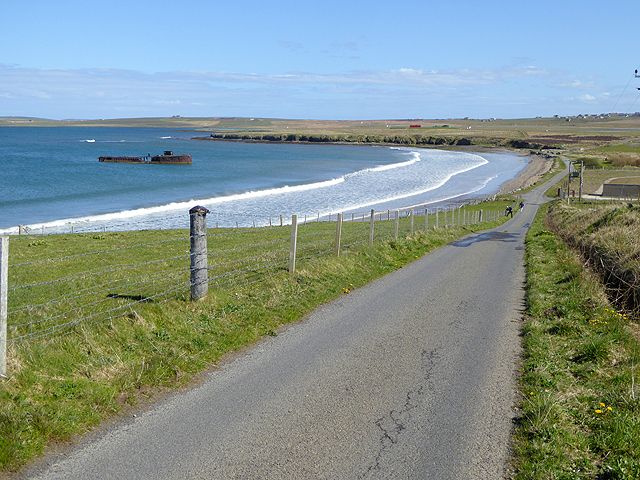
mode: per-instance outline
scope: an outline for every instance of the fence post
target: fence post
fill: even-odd
[[[394,240],[398,241],[399,229],[399,210],[397,210],[395,211],[394,222]]]
[[[428,208],[425,208],[425,210],[424,214],[425,218],[424,227],[425,231],[428,230],[429,225],[428,214]]]
[[[337,216],[336,227],[336,231],[335,250],[336,256],[340,256],[341,240],[342,227],[343,219],[343,214],[338,212]]]
[[[297,242],[297,233],[298,229],[297,220],[297,215],[293,214],[291,218],[291,232],[290,243],[289,266],[289,272],[292,276],[295,272],[296,264]]]
[[[8,255],[9,241],[8,237],[0,237],[0,377],[6,377],[6,361],[7,339],[7,316],[8,294]]]
[[[483,221],[483,209],[480,209],[479,211],[478,220],[479,218],[479,223],[482,223]]]
[[[374,209],[371,209],[370,214],[370,219],[369,240],[369,246],[372,246],[374,241],[374,233],[375,217],[375,213]]]
[[[414,226],[414,209],[411,209],[410,212],[410,230],[411,234],[413,234],[415,229]]]
[[[191,300],[198,300],[206,296],[208,289],[208,273],[207,240],[206,215],[210,211],[201,206],[195,206],[189,210],[190,218],[190,286]]]
[[[281,214],[279,217],[280,223],[280,227],[284,226],[283,225],[283,217]]]
[[[435,212],[435,228],[438,229],[439,227],[439,207],[436,207]]]

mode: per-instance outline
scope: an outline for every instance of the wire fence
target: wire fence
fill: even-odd
[[[145,230],[77,233],[73,235],[37,234],[13,236],[11,242],[12,252],[0,265],[5,271],[5,278],[0,278],[0,299],[6,311],[0,325],[0,350],[8,343],[19,344],[66,333],[81,324],[104,323],[123,316],[135,316],[137,307],[143,304],[160,304],[170,301],[187,302],[193,295],[193,231],[182,228],[161,231]],[[454,204],[437,208],[422,206],[394,210],[359,212],[311,218],[283,217],[259,227],[217,228],[209,222],[206,232],[206,284],[213,287],[246,287],[283,271],[292,272],[292,257],[298,268],[304,268],[305,263],[333,255],[348,255],[376,243],[397,240],[416,232],[492,222],[504,215],[502,207],[476,202]],[[0,351],[0,375],[7,362]],[[0,253],[6,253],[9,241],[3,241]]]

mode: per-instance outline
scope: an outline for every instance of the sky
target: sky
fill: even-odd
[[[633,70],[640,67],[638,45],[640,10],[639,0],[471,1],[343,0],[297,1],[113,0],[107,1],[45,0],[0,0],[0,116],[30,116],[61,119],[166,116],[229,116],[328,119],[451,118],[511,118],[640,110],[640,79],[633,78]]]

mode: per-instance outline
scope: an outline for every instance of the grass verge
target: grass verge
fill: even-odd
[[[640,359],[640,345],[634,334],[639,329],[623,314],[619,313],[610,306],[603,287],[596,276],[584,268],[578,255],[563,243],[560,238],[544,227],[548,206],[542,206],[527,236],[527,317],[523,330],[524,357],[520,385],[522,394],[521,414],[514,438],[514,479],[638,479],[640,475],[640,392],[636,384]]]
[[[188,303],[188,235],[183,231],[156,231],[11,238],[9,314],[9,379],[0,384],[0,469],[15,470],[41,452],[49,442],[64,442],[146,398],[152,398],[159,390],[187,384],[196,374],[216,364],[224,355],[268,335],[277,335],[278,327],[298,320],[316,307],[403,266],[425,254],[468,233],[500,224],[505,218],[472,226],[433,229],[435,218],[426,226],[423,217],[414,217],[415,233],[411,233],[411,218],[401,219],[399,240],[394,240],[394,220],[376,223],[376,244],[368,247],[368,222],[345,222],[343,229],[343,251],[340,257],[333,256],[334,223],[300,225],[298,241],[298,270],[293,277],[287,272],[288,227],[212,230],[209,236],[210,293],[204,301]],[[484,203],[467,209],[468,218],[477,210],[502,212],[509,201]]]

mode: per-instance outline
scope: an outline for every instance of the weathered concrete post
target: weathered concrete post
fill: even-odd
[[[8,237],[0,237],[0,377],[6,377],[6,361],[7,339],[7,316],[8,294],[8,255],[9,241]]]
[[[424,217],[425,215],[424,228],[426,230],[428,230],[429,224],[428,216],[429,214],[428,208],[425,208]]]
[[[291,218],[291,231],[290,244],[289,267],[289,272],[292,276],[295,272],[296,264],[297,242],[297,234],[298,228],[297,219],[297,215],[293,214]]]
[[[479,211],[478,220],[479,218],[479,223],[482,223],[483,221],[483,209],[480,209]]]
[[[435,227],[436,229],[439,228],[439,209],[440,208],[436,207],[435,212]]]
[[[399,210],[397,210],[395,211],[394,220],[394,240],[398,241],[399,229]]]
[[[336,229],[335,250],[336,256],[340,256],[341,240],[342,226],[343,220],[343,216],[342,212],[337,214]]]
[[[375,217],[375,213],[374,209],[371,209],[370,214],[370,219],[369,240],[369,246],[372,246],[374,242],[374,233]]]
[[[280,227],[284,226],[283,225],[283,217],[281,214],[279,217],[280,223]]]
[[[190,284],[191,300],[195,301],[204,298],[208,291],[208,273],[207,240],[206,215],[210,211],[203,206],[195,206],[189,210],[190,218]]]

